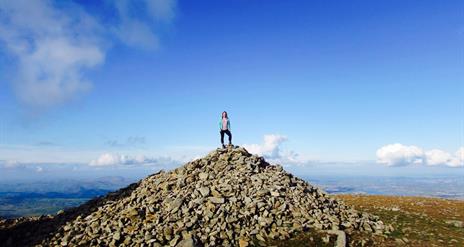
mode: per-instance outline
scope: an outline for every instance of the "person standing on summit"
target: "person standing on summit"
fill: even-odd
[[[224,148],[226,147],[224,144],[224,134],[227,134],[228,136],[229,145],[232,145],[232,135],[230,131],[230,123],[227,112],[225,110],[222,114],[221,120],[219,123],[220,132],[221,140],[222,147]]]

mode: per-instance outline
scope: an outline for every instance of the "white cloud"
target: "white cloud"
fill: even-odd
[[[425,156],[427,165],[435,166],[436,165],[447,165],[455,163],[455,157],[453,157],[450,153],[437,149],[432,149],[434,150],[427,151],[425,152]]]
[[[289,139],[285,136],[276,134],[267,134],[269,135],[264,135],[264,139],[262,144],[243,144],[243,147],[251,153],[263,156],[270,161],[276,163],[288,164],[299,163],[305,162],[299,159],[299,155],[295,152],[286,150],[282,150],[281,145]]]
[[[175,164],[178,164],[178,162],[169,158],[162,157],[156,159],[147,157],[143,155],[139,155],[133,156],[125,155],[110,153],[105,153],[100,155],[97,159],[90,161],[89,165],[92,166],[105,167],[105,166],[128,165],[160,165],[167,166]]]
[[[119,155],[118,155],[107,153],[100,155],[96,160],[92,160],[89,164],[89,165],[94,166],[104,166],[120,164],[121,162],[121,158],[123,158]]]
[[[9,52],[17,58],[17,69],[14,84],[14,88],[20,101],[35,108],[45,108],[68,100],[79,93],[87,90],[92,86],[83,76],[83,71],[102,63],[105,56],[103,45],[96,35],[99,31],[99,27],[93,18],[80,9],[71,12],[58,9],[49,1],[36,1],[17,0],[13,1],[3,1],[0,5],[0,39]]]
[[[397,143],[388,145],[387,145],[377,150],[377,162],[389,166],[403,166],[411,164],[423,164],[423,154],[424,156],[423,150],[415,146],[407,146]]]
[[[384,146],[377,150],[377,162],[389,166],[400,166],[417,165],[421,165],[438,166],[436,165],[455,167],[463,166],[463,155],[464,147],[459,149],[454,156],[447,152],[438,149],[434,149],[426,151],[416,146],[407,146],[397,143]]]
[[[68,101],[78,95],[91,89],[93,84],[85,77],[85,73],[104,63],[107,50],[112,42],[114,34],[127,45],[145,48],[157,48],[159,44],[159,39],[152,26],[158,22],[166,23],[175,17],[176,1],[172,0],[145,0],[140,2],[130,1],[110,1],[106,3],[114,6],[115,16],[119,16],[119,21],[103,26],[98,20],[98,16],[93,16],[78,4],[70,2],[58,3],[47,0],[7,0],[0,2],[0,44],[15,60],[16,69],[10,76],[18,100],[33,110],[44,110],[48,108]],[[145,11],[148,18],[142,19],[140,11]],[[135,10],[134,5],[140,3],[144,6]]]
[[[285,136],[273,134],[267,134],[269,135],[264,135],[264,140],[263,144],[249,144],[251,145],[245,144],[243,145],[249,152],[260,155],[265,155],[266,157],[273,158],[277,158],[280,154],[280,145],[284,142],[288,140],[289,139]]]
[[[456,151],[455,155],[457,159],[461,166],[464,166],[464,147],[462,147],[457,150],[459,151]]]

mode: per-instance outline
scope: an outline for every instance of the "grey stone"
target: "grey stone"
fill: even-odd
[[[199,178],[202,180],[206,180],[208,178],[208,174],[207,173],[203,173],[203,172],[199,174]]]
[[[209,195],[210,191],[210,189],[206,187],[202,187],[198,189],[200,190],[199,191],[201,195],[205,197]]]
[[[194,246],[194,241],[192,237],[188,237],[190,238],[184,239],[177,244],[176,247],[194,247],[195,245]]]

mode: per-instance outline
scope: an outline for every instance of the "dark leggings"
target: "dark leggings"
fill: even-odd
[[[224,144],[224,133],[228,135],[229,144],[231,144],[232,139],[232,135],[230,131],[228,130],[222,130],[220,131],[221,139],[221,143]]]

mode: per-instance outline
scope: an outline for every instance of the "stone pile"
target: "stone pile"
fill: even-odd
[[[217,149],[201,159],[197,159],[169,172],[161,171],[146,178],[137,185],[128,196],[114,200],[107,200],[90,214],[78,217],[67,222],[51,235],[42,241],[41,245],[82,246],[244,246],[259,244],[265,244],[267,240],[276,239],[285,240],[300,232],[312,229],[327,230],[362,231],[382,233],[385,228],[383,223],[376,216],[356,211],[317,188],[286,172],[278,165],[271,165],[262,158],[248,153],[243,147],[230,147],[226,149]]]

